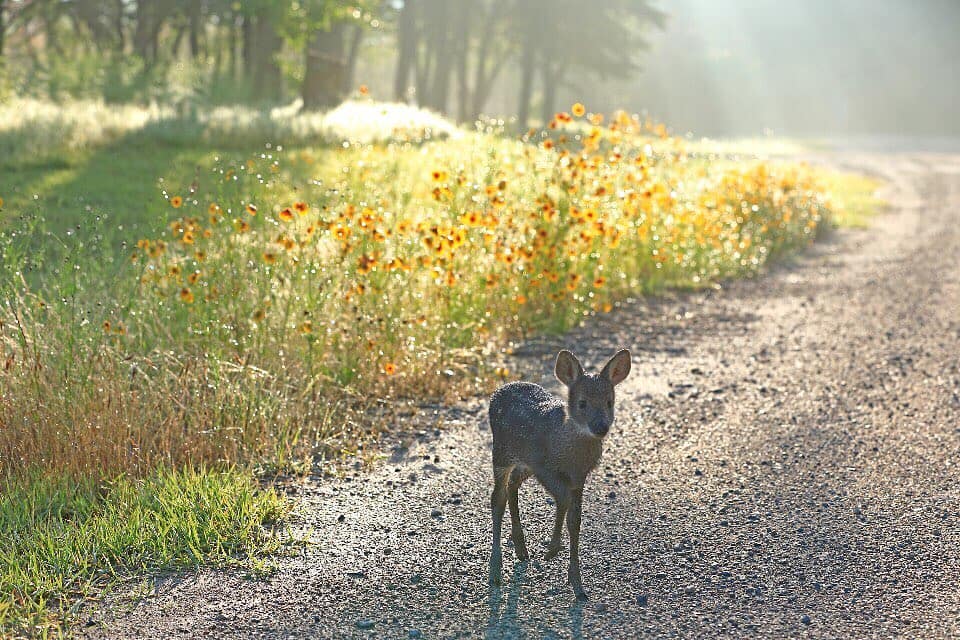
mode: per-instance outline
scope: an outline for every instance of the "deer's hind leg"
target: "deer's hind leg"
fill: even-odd
[[[491,508],[492,514],[493,536],[489,568],[489,584],[498,586],[501,582],[502,557],[501,542],[501,533],[503,516],[506,508],[508,480],[512,470],[511,466],[498,466],[494,464],[494,486],[491,496]]]
[[[529,559],[529,555],[526,546],[519,513],[518,492],[520,485],[531,475],[530,471],[524,469],[514,468],[510,475],[508,485],[508,497],[511,519],[511,537],[513,542],[516,555],[519,561],[523,562]]]

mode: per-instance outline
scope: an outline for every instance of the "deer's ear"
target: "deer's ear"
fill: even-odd
[[[628,350],[624,349],[613,356],[603,368],[601,375],[607,378],[613,385],[617,385],[625,379],[631,370],[631,355]]]
[[[583,369],[578,359],[570,352],[566,350],[561,350],[558,354],[555,367],[555,374],[558,380],[568,387],[573,386],[583,374]]]

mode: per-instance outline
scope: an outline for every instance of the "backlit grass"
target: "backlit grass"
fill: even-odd
[[[116,575],[233,555],[235,549],[262,549],[259,525],[277,508],[271,493],[236,493],[250,484],[248,470],[325,471],[398,422],[396,415],[426,401],[455,400],[509,376],[501,356],[515,338],[537,332],[558,332],[614,308],[624,297],[669,287],[699,287],[760,271],[772,260],[805,246],[831,223],[854,220],[844,211],[867,211],[872,184],[794,164],[731,157],[670,137],[663,128],[622,113],[604,123],[598,114],[560,115],[543,131],[518,140],[497,130],[458,131],[431,115],[371,103],[344,108],[338,131],[314,145],[319,125],[274,113],[264,138],[251,142],[263,120],[200,115],[169,120],[93,110],[110,126],[83,134],[83,123],[41,140],[38,156],[16,165],[19,129],[7,129],[11,166],[0,174],[0,257],[0,476],[9,484],[0,535],[25,547],[4,547],[6,583],[22,594],[6,602],[6,620],[20,621],[49,611],[62,618],[75,597]],[[209,504],[244,504],[229,521],[189,513],[189,501],[179,502],[189,535],[170,529],[183,544],[168,541],[166,528],[146,527],[131,553],[114,552],[100,524],[130,512],[132,522],[150,522],[155,493],[188,490],[207,482]],[[85,558],[78,584],[63,580],[63,565],[38,559],[58,552],[51,530],[67,536],[73,558]],[[237,464],[245,473],[172,473],[157,469],[232,469]],[[52,514],[34,538],[22,534],[38,513]],[[93,116],[81,110],[65,121],[82,123]],[[37,126],[57,126],[57,111]]]
[[[19,418],[0,434],[0,452],[8,473],[41,458],[49,467],[81,474],[149,470],[159,463],[251,462],[307,468],[318,460],[336,458],[358,438],[376,431],[379,421],[364,420],[372,403],[387,411],[403,401],[455,396],[485,386],[497,364],[496,352],[515,336],[532,331],[563,331],[592,314],[610,311],[621,297],[666,286],[699,286],[760,269],[769,259],[811,241],[830,215],[830,205],[812,170],[760,161],[732,164],[688,155],[682,141],[669,138],[661,128],[620,113],[609,123],[561,114],[543,135],[525,142],[478,131],[442,141],[371,143],[348,142],[326,149],[267,147],[255,154],[224,153],[200,162],[189,181],[164,180],[147,207],[170,220],[161,234],[134,235],[134,229],[108,232],[94,218],[85,233],[60,237],[54,255],[31,271],[55,276],[39,288],[8,282],[2,333],[7,365],[0,382],[5,414]],[[125,253],[100,255],[116,265],[90,264],[90,243],[109,239]],[[38,397],[54,387],[60,392],[39,403]],[[22,262],[28,265],[43,253],[27,253]]]

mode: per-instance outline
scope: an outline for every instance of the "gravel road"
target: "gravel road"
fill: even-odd
[[[533,559],[525,567],[505,548],[503,588],[488,588],[490,441],[483,401],[437,412],[453,428],[426,432],[407,449],[398,448],[372,472],[300,487],[302,524],[315,542],[276,560],[280,569],[264,580],[235,571],[208,570],[155,580],[153,594],[136,602],[118,596],[85,611],[85,637],[558,638],[711,637],[960,637],[960,161],[956,154],[841,154],[825,159],[832,164],[877,174],[890,182],[883,195],[893,206],[868,230],[837,232],[794,261],[758,279],[728,283],[722,289],[632,301],[571,335],[518,349],[515,369],[557,391],[551,372],[556,348],[569,347],[593,367],[624,345],[634,352],[634,371],[618,390],[618,419],[606,440],[603,460],[586,487],[581,546],[583,575],[590,602],[577,604],[566,584],[566,553],[544,562],[542,545],[552,526],[552,507],[545,492],[532,480],[522,487],[520,507]]]

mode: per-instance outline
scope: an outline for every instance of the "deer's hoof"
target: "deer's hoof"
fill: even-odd
[[[582,585],[582,580],[579,569],[578,567],[572,567],[568,572],[568,583],[572,588],[578,601],[587,600],[587,596]]]
[[[499,553],[494,553],[489,564],[489,585],[494,586],[498,586],[501,584],[502,564],[501,558]]]

